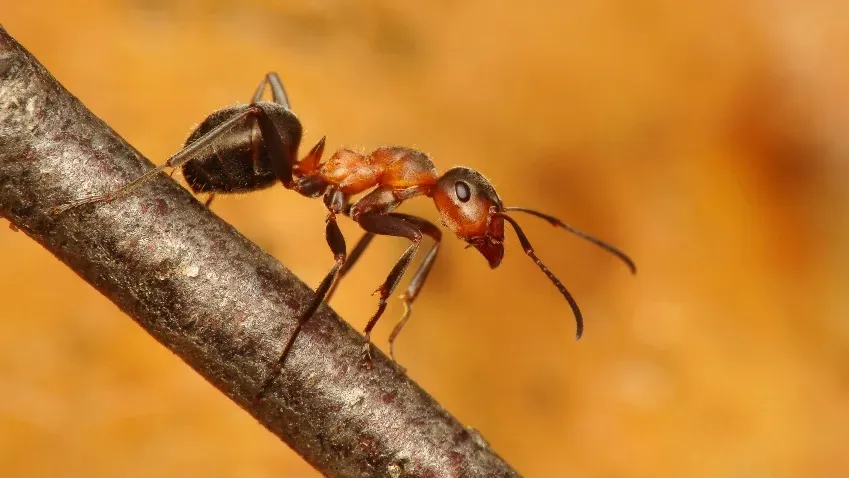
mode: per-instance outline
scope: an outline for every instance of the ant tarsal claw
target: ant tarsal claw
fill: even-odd
[[[252,403],[256,404],[263,400],[268,392],[273,381],[276,376],[271,376],[264,381],[261,386],[259,390],[252,398]]]
[[[50,215],[54,216],[58,216],[62,215],[65,211],[69,209],[68,205],[60,205],[62,206],[57,206],[50,209]]]
[[[373,364],[371,349],[372,345],[370,341],[366,341],[366,342],[363,346],[361,351],[362,357],[361,357],[363,364],[370,368]]]

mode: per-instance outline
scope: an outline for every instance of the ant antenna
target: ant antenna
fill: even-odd
[[[514,211],[527,213],[536,216],[545,220],[556,227],[560,227],[596,245],[618,257],[627,265],[632,274],[636,274],[637,270],[634,261],[626,254],[613,246],[567,224],[554,217],[531,209],[519,207],[506,207],[503,211]]]
[[[494,215],[502,218],[509,222],[515,231],[526,254],[530,257],[555,285],[567,301],[572,309],[576,322],[577,329],[576,334],[576,339],[580,339],[583,333],[583,318],[577,303],[573,297],[560,281],[536,255],[531,244],[523,231],[515,220],[506,214],[500,213],[495,213]]]

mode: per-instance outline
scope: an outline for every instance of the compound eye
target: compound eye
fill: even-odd
[[[471,191],[469,185],[465,182],[459,181],[455,183],[455,190],[457,198],[463,203],[468,202],[471,197]]]

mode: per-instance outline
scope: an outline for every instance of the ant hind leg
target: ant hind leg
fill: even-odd
[[[265,120],[266,128],[274,126],[260,107],[246,109],[220,124],[201,137],[170,157],[166,162],[144,173],[129,183],[117,189],[104,194],[92,196],[69,202],[53,208],[52,212],[55,216],[62,214],[73,208],[88,204],[102,202],[108,202],[122,197],[140,185],[146,182],[167,168],[179,168],[188,162],[200,157],[200,152],[229,131],[237,123],[252,115]]]
[[[276,72],[268,72],[256,90],[252,98],[252,103],[260,102],[267,83],[271,88],[273,101],[291,110],[289,100],[279,76]]]

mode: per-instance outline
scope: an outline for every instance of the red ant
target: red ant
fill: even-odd
[[[440,176],[430,158],[420,151],[403,147],[381,147],[367,155],[341,148],[325,162],[320,162],[326,141],[324,137],[298,162],[297,155],[302,138],[302,125],[290,108],[288,99],[277,73],[266,74],[249,104],[230,107],[214,112],[191,133],[184,148],[161,165],[115,191],[70,202],[54,209],[55,215],[84,204],[110,201],[122,196],[166,168],[180,168],[194,193],[211,192],[207,206],[216,193],[249,192],[269,187],[279,180],[283,186],[307,197],[322,196],[328,211],[326,218],[326,240],[335,258],[335,263],[318,287],[314,297],[302,313],[277,362],[281,369],[303,325],[324,301],[329,299],[337,282],[355,263],[375,235],[401,236],[411,242],[376,292],[380,293],[378,309],[366,325],[364,355],[370,360],[370,333],[385,309],[387,299],[393,292],[417,251],[425,235],[435,240],[401,298],[406,310],[389,337],[390,353],[394,361],[394,341],[409,318],[413,302],[418,295],[436,258],[442,235],[438,227],[426,219],[393,211],[404,201],[422,195],[432,198],[445,226],[480,252],[494,270],[502,262],[505,221],[513,227],[525,252],[550,279],[570,305],[577,323],[577,339],[583,334],[583,319],[576,301],[563,285],[536,255],[530,242],[518,224],[507,212],[523,212],[542,218],[554,226],[566,229],[616,255],[636,274],[636,267],[628,256],[616,248],[543,213],[521,207],[505,207],[490,182],[476,170],[456,166]],[[338,214],[347,215],[366,231],[348,257],[345,241],[336,221]],[[273,102],[261,101],[266,85],[270,85]],[[264,395],[274,377],[270,376],[264,383],[257,397]],[[361,199],[351,203],[351,197],[369,190]]]

